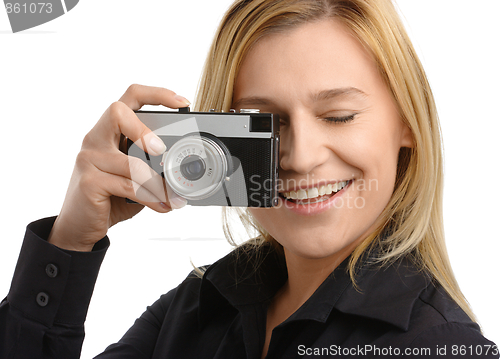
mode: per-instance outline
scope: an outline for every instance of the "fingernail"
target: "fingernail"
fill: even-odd
[[[189,100],[188,100],[184,97],[179,95],[175,95],[174,98],[177,101],[182,103],[186,105],[190,105],[191,104]]]
[[[149,144],[149,149],[153,151],[158,155],[163,154],[166,150],[167,149],[163,141],[159,138],[155,136],[154,136],[150,139]]]
[[[160,206],[164,209],[167,210],[171,210],[171,209],[168,205],[163,202],[160,202]]]
[[[187,205],[187,200],[181,197],[173,196],[172,197],[168,199],[170,203],[172,208],[177,209],[179,209]]]

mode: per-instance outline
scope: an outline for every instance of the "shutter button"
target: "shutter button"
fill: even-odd
[[[48,304],[49,300],[49,298],[48,294],[44,293],[45,292],[40,292],[37,296],[36,300],[38,305],[42,307],[44,307]]]
[[[54,278],[58,275],[58,267],[53,264],[48,264],[46,267],[46,273],[49,277]]]

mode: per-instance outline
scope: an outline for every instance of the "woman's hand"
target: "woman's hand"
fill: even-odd
[[[168,191],[162,178],[140,159],[128,156],[123,153],[126,144],[125,137],[131,139],[142,149],[154,156],[161,155],[166,149],[162,141],[140,121],[134,112],[146,104],[153,105],[162,105],[172,108],[186,107],[190,103],[184,98],[167,89],[137,85],[131,85],[120,99],[108,108],[94,127],[85,137],[80,152],[77,157],[74,169],[61,211],[55,222],[49,237],[49,242],[62,248],[80,251],[90,251],[95,243],[106,235],[108,228],[119,222],[131,218],[146,206],[158,212],[165,213],[185,205],[185,200]],[[138,204],[126,203],[125,197],[134,201]]]

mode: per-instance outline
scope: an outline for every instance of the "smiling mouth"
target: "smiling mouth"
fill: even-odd
[[[348,181],[344,181],[312,188],[305,189],[301,189],[297,191],[283,192],[278,195],[288,201],[292,202],[296,204],[308,204],[319,203],[328,200],[335,195],[344,188],[348,186],[353,180]]]

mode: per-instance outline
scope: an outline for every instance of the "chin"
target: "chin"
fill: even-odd
[[[301,234],[299,230],[299,233],[281,233],[274,235],[271,233],[277,242],[281,244],[286,252],[305,259],[323,259],[334,256],[337,256],[351,246],[354,240],[351,241],[344,238],[337,238],[337,236],[332,236],[331,232],[310,234],[312,233],[305,233]]]

